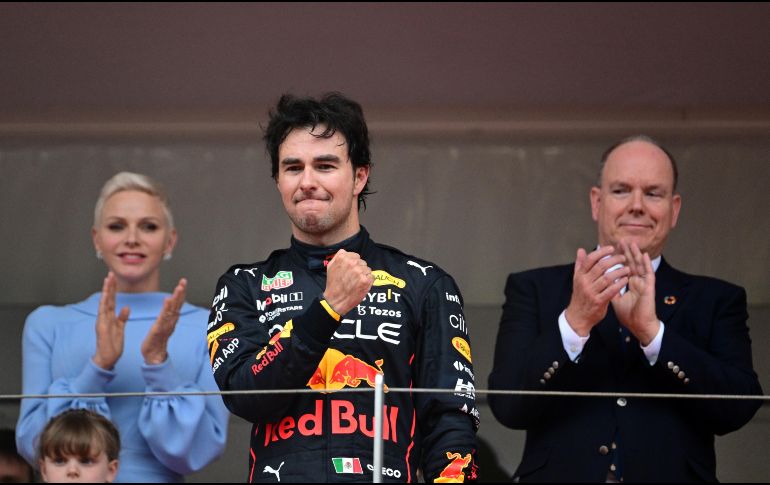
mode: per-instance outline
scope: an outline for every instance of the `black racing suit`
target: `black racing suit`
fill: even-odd
[[[374,387],[375,374],[383,373],[386,388],[430,388],[453,389],[452,393],[386,392],[384,406],[383,481],[417,481],[416,470],[422,468],[426,481],[455,481],[476,479],[475,434],[478,422],[470,349],[460,293],[451,276],[432,264],[371,241],[363,226],[357,235],[330,248],[311,247],[292,238],[291,248],[273,252],[265,262],[233,266],[219,280],[207,331],[214,376],[221,390],[247,390],[322,389],[326,392],[223,396],[231,412],[253,423],[249,464],[249,481],[372,481],[374,392],[328,392],[337,389]],[[325,266],[339,248],[358,253],[373,270],[375,281],[364,301],[346,315],[335,315],[322,296],[326,283]]]

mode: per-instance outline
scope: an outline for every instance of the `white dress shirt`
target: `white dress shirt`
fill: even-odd
[[[571,361],[576,362],[590,336],[582,337],[577,334],[570,325],[566,318],[566,309],[560,313],[558,320],[559,328],[564,348],[568,355]],[[656,363],[660,352],[665,326],[661,320],[659,330],[653,340],[646,346],[639,344],[651,366]],[[654,270],[656,273],[661,261],[661,255],[651,261]],[[621,295],[625,293],[626,287],[620,290]],[[606,271],[615,270],[615,266]]]

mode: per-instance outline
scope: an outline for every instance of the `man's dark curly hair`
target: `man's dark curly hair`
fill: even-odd
[[[263,137],[271,162],[272,177],[277,181],[279,162],[279,147],[294,128],[308,128],[312,130],[319,126],[323,126],[325,131],[313,135],[322,138],[330,138],[337,132],[341,133],[348,146],[348,154],[355,174],[355,168],[372,166],[369,144],[368,130],[361,105],[338,92],[331,92],[322,95],[320,99],[309,97],[302,98],[287,94],[282,95],[275,109],[269,112],[269,122]],[[358,197],[358,208],[366,208],[366,197],[372,193],[369,189],[369,180]]]

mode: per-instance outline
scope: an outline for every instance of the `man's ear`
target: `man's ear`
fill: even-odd
[[[354,173],[354,195],[359,195],[363,190],[368,180],[370,172],[370,165],[356,167]]]
[[[595,186],[591,188],[590,195],[590,201],[591,205],[592,217],[594,221],[598,221],[599,215],[599,205],[601,201],[601,189]]]
[[[672,198],[672,212],[671,227],[672,229],[676,226],[680,212],[681,208],[681,196],[678,194],[674,194]]]

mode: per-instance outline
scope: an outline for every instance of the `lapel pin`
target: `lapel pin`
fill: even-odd
[[[664,303],[667,305],[674,305],[676,302],[676,297],[674,296],[666,296],[664,299]]]

